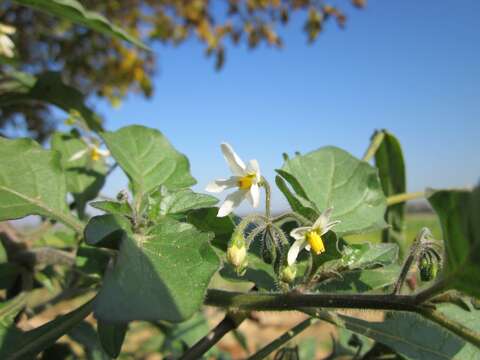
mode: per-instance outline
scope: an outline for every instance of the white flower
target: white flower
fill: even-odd
[[[96,145],[85,140],[87,147],[75,153],[70,157],[68,161],[75,161],[79,159],[88,154],[89,154],[91,160],[93,161],[97,161],[101,159],[102,157],[106,157],[110,156],[110,152],[107,150],[103,150],[101,149]]]
[[[287,260],[290,266],[294,264],[299,253],[302,249],[313,250],[314,253],[318,255],[326,251],[323,243],[322,236],[332,229],[337,224],[341,221],[330,221],[330,218],[333,208],[330,207],[320,214],[318,218],[312,226],[302,227],[297,228],[291,231],[290,235],[296,240],[288,251]]]
[[[10,26],[0,23],[0,55],[3,56],[10,58],[14,57],[14,51],[15,46],[13,42],[8,35],[12,35],[16,31],[14,27]]]
[[[238,190],[228,195],[219,210],[217,216],[220,217],[228,216],[246,197],[254,208],[259,204],[261,175],[257,160],[250,160],[247,166],[245,164],[235,152],[230,145],[226,143],[221,143],[221,149],[226,161],[234,175],[227,179],[218,179],[208,184],[206,188],[208,192],[218,193],[227,189],[237,187]]]

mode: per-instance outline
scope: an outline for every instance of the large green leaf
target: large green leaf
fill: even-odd
[[[379,322],[367,321],[343,315],[339,315],[341,320],[340,325],[345,327],[350,330],[366,336],[387,346],[409,359],[449,360],[453,359],[460,360],[471,360],[478,359],[480,355],[479,349],[438,325],[427,320],[418,314],[402,312],[392,312],[386,314],[385,320]]]
[[[143,235],[139,234],[125,234],[122,240],[118,257],[113,269],[108,270],[104,278],[104,284],[98,296],[95,306],[95,312],[98,318],[110,322],[126,322],[134,320],[147,320],[151,321],[162,320],[174,322],[180,322],[190,317],[201,305],[210,279],[219,266],[219,260],[209,244],[211,234],[201,232],[191,225],[165,217],[160,220],[158,224]]]
[[[473,296],[480,297],[480,288],[479,284],[480,274],[480,187],[472,191],[462,190],[446,190],[433,192],[429,198],[429,202],[435,210],[439,217],[442,229],[445,245],[446,257],[444,275],[445,281],[449,286],[465,292]]]
[[[131,223],[124,217],[120,215],[106,214],[92,217],[85,228],[84,234],[85,242],[90,245],[104,247],[114,249],[118,249],[121,240],[124,232],[128,231],[131,227]]]
[[[397,138],[392,134],[384,130],[382,130],[384,136],[381,144],[375,154],[375,164],[379,170],[379,174],[383,190],[386,196],[390,196],[406,192],[406,178],[404,158],[401,146]],[[388,207],[385,216],[386,221],[390,226],[382,231],[382,238],[383,242],[394,242],[398,244],[402,253],[406,250],[406,245],[404,236],[405,226],[404,217],[405,219],[405,203],[400,203]]]
[[[0,358],[12,360],[17,359],[32,359],[37,354],[53,344],[57,340],[91,313],[92,309],[93,299],[85,304],[69,313],[61,316],[35,329],[25,332],[20,330],[11,324],[4,325],[0,323]]]
[[[34,8],[35,9],[59,17],[64,18],[77,24],[82,25],[103,34],[127,41],[144,49],[148,49],[142,42],[126,32],[119,27],[109,22],[105,17],[98,13],[85,9],[81,3],[75,0],[14,0],[16,3]]]
[[[184,189],[174,192],[170,192],[166,187],[162,187],[149,196],[148,214],[150,219],[155,222],[159,218],[163,216],[170,215],[172,216],[184,213],[187,211],[197,209],[210,207],[214,205],[218,202],[218,199],[212,196],[203,194],[196,193],[189,189]]]
[[[350,271],[342,272],[340,277],[336,277],[332,279],[321,282],[315,289],[320,292],[333,293],[362,293],[382,289],[395,283],[400,273],[400,266],[393,264],[388,266],[374,269],[361,270],[359,269]]]
[[[69,134],[56,132],[52,138],[52,149],[60,152],[62,166],[65,171],[67,184],[67,190],[73,195],[78,213],[83,216],[85,207],[88,201],[97,197],[105,182],[105,177],[108,169],[104,159],[92,160],[88,153],[88,145],[81,139],[79,134],[73,133]],[[72,156],[85,151],[85,155],[77,159],[72,160]]]
[[[148,128],[141,126],[136,125],[123,128],[115,132],[107,132],[102,135],[113,156],[128,176],[131,182],[135,194],[141,198],[146,193],[153,190],[161,185],[165,186],[170,190],[175,190],[185,188],[195,184],[195,179],[190,175],[188,159],[183,155],[174,149],[165,137],[157,130]]]
[[[343,251],[342,263],[350,269],[364,268],[381,265],[382,267],[396,262],[398,255],[398,246],[395,244],[383,244],[363,243],[361,244],[351,244],[345,247]]]
[[[103,130],[99,116],[93,112],[90,108],[85,105],[85,99],[83,94],[75,88],[64,83],[59,72],[46,72],[35,77],[31,75],[19,72],[12,72],[1,77],[2,82],[6,82],[9,86],[4,86],[0,88],[0,105],[4,105],[21,103],[33,101],[39,101],[54,105],[68,113],[73,110],[78,112],[88,128],[98,132]]]
[[[300,207],[290,200],[290,204],[294,210],[310,218],[313,222],[319,213],[329,207],[334,207],[332,219],[342,221],[339,225],[335,227],[334,231],[342,235],[376,230],[385,228],[384,216],[386,205],[386,200],[384,196],[376,169],[365,162],[357,159],[345,151],[335,147],[325,147],[304,155],[298,155],[291,159],[286,160],[282,168],[277,171],[291,186],[295,193],[287,195],[287,200],[293,196],[304,204]],[[309,212],[305,211],[305,200],[316,207],[314,216]]]
[[[28,139],[9,140],[0,137],[0,221],[20,218],[34,214],[45,216],[63,222],[77,230],[82,226],[70,215],[66,202],[66,181],[60,163],[60,157],[57,152],[44,150],[35,141]]]

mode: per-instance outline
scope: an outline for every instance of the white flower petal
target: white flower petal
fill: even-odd
[[[15,33],[16,30],[15,27],[3,24],[0,24],[0,33],[11,35]]]
[[[311,251],[311,246],[312,245],[308,244],[306,246],[305,244],[305,248],[307,251]]]
[[[260,181],[261,177],[260,169],[258,161],[255,159],[253,159],[249,161],[249,162],[246,169],[247,173],[251,174],[255,174],[257,182]]]
[[[323,229],[322,227],[322,231],[320,235],[322,235],[326,233],[332,229],[333,227],[341,222],[340,220],[336,220],[336,221],[329,222]]]
[[[236,186],[238,182],[238,177],[231,177],[228,179],[218,179],[208,184],[205,190],[209,192],[216,193],[217,193],[221,192],[225,190]]]
[[[288,265],[290,266],[294,264],[300,251],[305,247],[305,239],[303,238],[295,241],[290,248],[288,252],[287,259]]]
[[[225,159],[231,170],[235,175],[242,176],[246,174],[246,168],[244,163],[239,156],[238,156],[230,145],[226,143],[222,143],[221,145],[221,149]]]
[[[251,204],[254,208],[258,207],[260,199],[260,190],[258,185],[257,184],[253,184],[250,188],[250,189],[247,193],[247,198]]]
[[[243,190],[237,190],[227,196],[224,202],[221,206],[218,212],[217,217],[223,217],[228,215],[232,212],[234,208],[238,206],[246,196],[246,192]]]
[[[312,227],[314,228],[318,228],[322,229],[326,227],[328,223],[332,213],[333,209],[333,207],[329,207],[323,211],[315,222]]]
[[[69,161],[75,161],[81,158],[87,153],[89,149],[87,148],[82,150],[81,150],[73,154],[68,160]]]
[[[290,232],[290,236],[297,240],[306,238],[305,237],[305,234],[312,229],[310,228],[312,227],[299,227],[294,229]]]

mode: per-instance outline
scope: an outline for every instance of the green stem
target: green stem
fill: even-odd
[[[211,289],[207,293],[205,304],[211,306],[250,311],[254,310],[259,311],[284,311],[293,310],[299,308],[346,308],[390,310],[417,311],[418,307],[414,296],[400,295],[340,294],[320,294],[278,293],[250,294]]]
[[[419,304],[424,302],[441,293],[449,289],[448,286],[448,280],[444,279],[441,279],[428,288],[422,291],[415,295],[415,302]]]
[[[265,190],[265,215],[268,221],[269,219],[270,221],[271,213],[271,189],[270,185],[267,180],[263,177],[262,178],[261,183]]]
[[[308,318],[297,325],[285,333],[275,340],[270,343],[247,359],[250,360],[260,360],[265,358],[279,348],[299,334],[319,320],[315,318]]]
[[[407,201],[425,197],[425,192],[416,192],[412,193],[405,193],[389,196],[387,199],[387,206],[390,206],[405,202]]]
[[[368,162],[375,154],[383,141],[385,134],[383,131],[376,131],[367,150],[363,157],[363,160]]]
[[[281,226],[285,221],[292,220],[302,225],[310,225],[312,222],[308,219],[299,214],[293,212],[289,212],[280,215],[272,219],[272,222],[277,224],[279,226]]]
[[[429,309],[424,309],[419,312],[426,318],[436,323],[449,330],[463,339],[480,348],[480,333],[466,327],[456,322],[451,320],[438,311],[433,310]]]

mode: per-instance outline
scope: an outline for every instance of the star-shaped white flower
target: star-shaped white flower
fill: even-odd
[[[320,214],[318,218],[312,226],[301,227],[293,229],[290,234],[295,240],[288,252],[287,261],[290,266],[294,264],[300,251],[305,248],[309,251],[313,250],[313,252],[317,255],[325,252],[325,248],[322,237],[325,234],[341,221],[330,221],[330,219],[333,208],[330,207]]]
[[[228,195],[219,210],[217,216],[222,217],[226,216],[232,212],[246,197],[254,208],[258,206],[260,195],[260,187],[261,177],[259,165],[257,160],[249,160],[247,167],[239,156],[238,156],[230,145],[226,143],[221,143],[221,149],[225,159],[231,170],[234,175],[227,179],[219,179],[207,184],[206,191],[214,193],[218,193],[230,188],[236,187],[239,189]]]
[[[0,55],[10,58],[14,57],[14,51],[15,46],[9,35],[13,35],[16,31],[14,27],[10,26],[0,23]]]
[[[68,160],[69,161],[74,161],[78,160],[84,156],[88,154],[90,158],[90,160],[95,161],[99,161],[102,157],[105,158],[110,156],[110,152],[107,150],[103,150],[98,147],[98,146],[84,138],[85,144],[88,146],[84,149],[80,150],[72,155]]]

